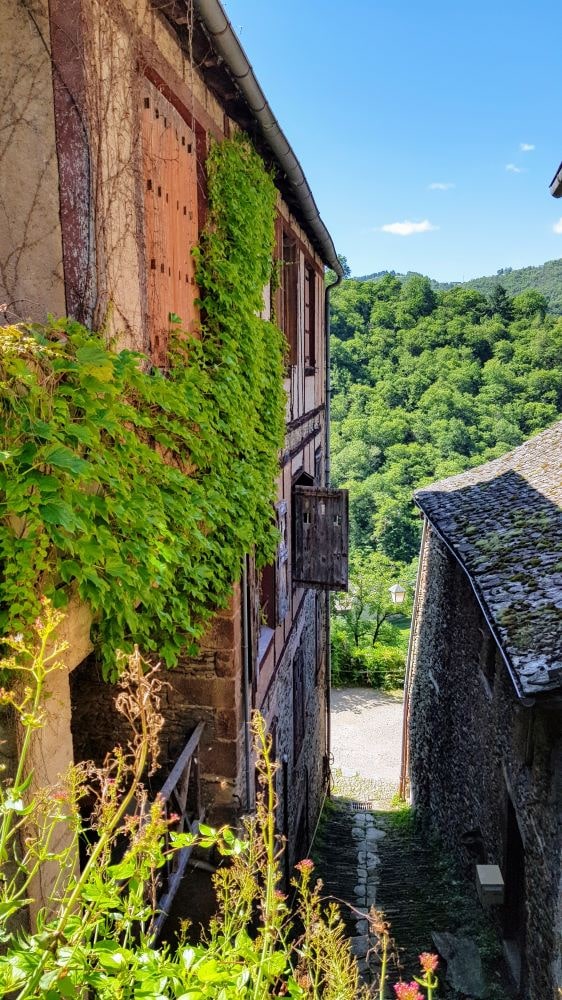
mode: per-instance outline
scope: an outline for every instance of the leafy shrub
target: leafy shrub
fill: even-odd
[[[271,279],[276,190],[261,160],[248,143],[238,138],[215,145],[208,156],[209,208],[207,227],[196,255],[203,321],[200,339],[183,334],[179,317],[170,314],[174,326],[167,373],[150,369],[148,359],[129,351],[117,352],[99,335],[66,318],[43,326],[25,324],[0,331],[0,497],[3,501],[0,522],[0,628],[25,632],[37,614],[40,588],[60,607],[75,593],[92,608],[106,673],[115,672],[114,648],[130,650],[135,642],[173,667],[182,648],[193,653],[213,611],[227,602],[243,556],[254,549],[258,563],[265,564],[275,551],[277,536],[271,515],[284,430],[283,336],[276,327],[260,318],[264,285]]]
[[[218,869],[215,881],[219,907],[205,941],[193,946],[181,940],[176,947],[158,943],[151,932],[155,878],[172,851],[197,842],[193,834],[174,832],[158,800],[148,807],[140,778],[156,757],[158,736],[162,723],[158,702],[161,683],[157,670],[144,662],[136,650],[126,661],[116,706],[133,726],[128,752],[117,748],[101,769],[85,763],[72,768],[58,787],[31,792],[31,776],[25,777],[34,732],[43,725],[42,706],[46,676],[60,667],[58,659],[64,647],[53,643],[62,615],[44,601],[31,645],[20,635],[5,640],[12,652],[0,665],[16,682],[0,698],[18,716],[24,736],[16,775],[0,782],[0,938],[4,952],[0,957],[0,995],[21,1000],[60,1000],[63,996],[108,1000],[261,1000],[280,995],[309,1000],[366,1000],[336,905],[321,903],[321,884],[312,885],[313,862],[300,861],[293,884],[298,902],[294,916],[280,890],[282,845],[275,831],[275,770],[262,718],[255,716],[254,729],[260,787],[256,815],[246,821],[243,840],[231,831],[200,826],[199,845],[216,847],[231,863]],[[47,863],[59,867],[56,891],[48,906],[39,914],[36,933],[25,932],[14,921],[26,910],[30,885]],[[77,838],[87,834],[91,845],[87,862],[79,874],[73,863],[77,841],[62,849],[56,835],[62,822],[70,822]],[[78,801],[86,791],[97,799],[88,828],[80,820]]]

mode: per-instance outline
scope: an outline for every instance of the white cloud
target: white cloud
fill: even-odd
[[[562,234],[562,218],[560,218],[553,226],[553,231],[557,234]]]
[[[534,150],[536,145],[527,143],[521,143],[520,146],[520,150],[523,152],[530,152]]]
[[[524,172],[524,168],[519,167],[512,163],[508,163],[505,167],[506,171],[516,174],[520,174],[520,173]]]
[[[455,183],[445,182],[434,182],[428,185],[429,190],[439,190],[444,191],[449,190],[455,187]]]
[[[427,219],[420,222],[415,222],[408,220],[386,224],[379,228],[383,232],[403,236],[409,236],[413,234],[433,231],[439,228],[430,223]]]

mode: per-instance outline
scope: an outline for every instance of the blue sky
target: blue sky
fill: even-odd
[[[496,272],[501,266],[522,267],[562,256],[562,234],[552,228],[562,217],[562,202],[551,198],[547,187],[562,157],[562,115],[560,99],[562,13],[558,4],[544,0],[476,0],[464,5],[436,0],[350,0],[343,4],[334,0],[222,0],[271,105],[300,160],[338,251],[346,255],[355,275],[387,269],[421,271],[441,280],[458,280]]]

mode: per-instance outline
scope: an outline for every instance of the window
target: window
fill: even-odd
[[[262,569],[260,580],[260,618],[259,659],[265,654],[276,627],[283,622],[289,610],[288,563],[287,526],[287,504],[286,500],[280,500],[275,507],[278,531],[280,536],[275,561]]]
[[[281,246],[280,293],[278,299],[278,319],[279,325],[285,335],[288,346],[288,365],[296,365],[298,361],[298,258],[296,242],[289,232],[283,228],[281,238]]]
[[[194,134],[170,102],[146,79],[142,93],[142,136],[145,230],[147,265],[147,306],[152,362],[158,366],[166,366],[171,313],[181,318],[183,328],[192,331],[196,320],[194,263],[191,252],[198,239],[197,184],[197,166]]]
[[[314,486],[323,486],[323,462],[322,449],[318,447],[315,452],[314,477]]]
[[[313,372],[316,365],[316,275],[314,269],[309,265],[305,265],[305,272],[304,303],[304,326],[305,348],[305,367],[307,374]]]
[[[277,571],[276,587],[277,605],[277,613],[276,624],[282,624],[289,610],[288,558],[287,517],[287,502],[283,500],[276,504],[277,525],[280,536],[277,553],[276,567]]]

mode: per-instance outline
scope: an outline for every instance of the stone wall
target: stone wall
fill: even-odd
[[[320,610],[326,596],[308,589],[303,600],[283,655],[276,669],[275,680],[260,709],[267,720],[275,729],[276,754],[280,767],[277,782],[279,802],[277,820],[279,831],[288,833],[288,856],[289,868],[308,851],[322,805],[326,787],[325,777],[326,749],[326,666],[319,635],[324,621]],[[302,663],[304,702],[304,736],[300,748],[295,747],[294,730],[295,699],[296,693],[294,675],[299,668],[299,659]],[[287,783],[286,791],[284,787],[285,776]]]
[[[204,720],[205,728],[200,746],[200,767],[203,801],[211,823],[235,822],[247,809],[245,789],[246,775],[240,634],[237,595],[230,611],[218,615],[198,657],[184,660],[174,670],[166,671],[161,707],[165,722],[161,737],[160,769],[149,783],[154,794],[164,781],[196,725]],[[280,766],[277,782],[279,801],[278,830],[288,832],[291,864],[307,851],[321,808],[325,789],[326,717],[324,647],[319,638],[325,622],[321,607],[326,597],[311,590],[305,595],[285,649],[260,710],[275,733],[276,756]],[[92,759],[99,763],[114,746],[127,743],[128,728],[113,708],[117,687],[104,681],[94,655],[89,657],[70,676],[72,707],[72,730],[75,760]],[[304,676],[304,737],[297,758],[293,733],[295,660],[302,656]],[[288,814],[285,818],[282,758],[286,757]],[[298,829],[304,834],[304,843],[296,844]]]
[[[47,310],[63,314],[65,307],[62,262],[62,246],[59,213],[58,165],[56,152],[51,59],[49,51],[50,37],[47,0],[31,0],[25,4],[19,0],[10,0],[0,5],[0,64],[2,68],[0,83],[0,264],[0,302],[8,307],[2,317],[11,322],[22,319],[44,320]]]
[[[203,802],[212,823],[228,822],[241,811],[244,770],[242,766],[244,732],[241,699],[241,662],[238,587],[229,609],[217,615],[203,643],[199,657],[186,658],[172,671],[163,670],[164,687],[161,706],[165,724],[160,736],[160,770],[151,778],[150,787],[154,794],[162,785],[194,729],[201,720],[205,723],[199,755]],[[129,729],[113,708],[117,687],[104,681],[95,657],[91,655],[71,674],[72,730],[75,760],[93,759],[99,763],[115,745],[126,745]]]
[[[562,712],[541,705],[525,708],[518,700],[506,667],[496,647],[466,575],[432,530],[428,531],[427,572],[420,597],[421,625],[415,654],[410,725],[410,752],[412,792],[415,806],[464,864],[468,875],[474,877],[474,861],[467,852],[467,845],[482,843],[482,861],[499,864],[505,875],[507,858],[507,814],[511,800],[524,849],[526,920],[523,969],[524,995],[530,998],[554,996],[556,964],[560,962],[560,851],[562,827]],[[498,924],[502,927],[505,914],[497,913]]]

